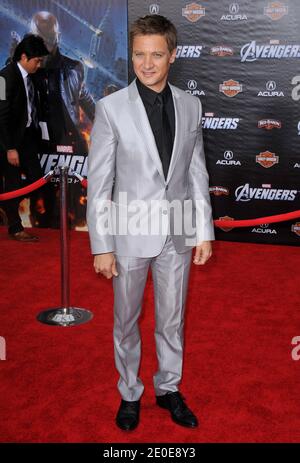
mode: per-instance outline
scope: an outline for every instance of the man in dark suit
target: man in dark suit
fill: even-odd
[[[4,192],[12,191],[21,187],[22,172],[24,173],[28,182],[32,183],[43,175],[38,156],[41,138],[41,132],[38,121],[38,98],[31,77],[40,67],[44,56],[49,54],[42,38],[28,33],[17,46],[13,57],[13,61],[0,71],[1,80],[5,87],[4,97],[0,101],[0,166],[4,180]],[[37,237],[30,234],[24,230],[18,210],[20,198],[3,202],[2,206],[7,216],[9,236],[18,241],[38,241]]]

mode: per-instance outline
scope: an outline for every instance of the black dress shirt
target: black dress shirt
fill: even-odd
[[[156,143],[157,147],[162,163],[165,178],[167,177],[168,169],[170,164],[175,134],[175,115],[174,104],[171,91],[169,85],[167,85],[162,92],[158,93],[145,86],[137,79],[136,81],[138,90],[146,111],[149,121]]]

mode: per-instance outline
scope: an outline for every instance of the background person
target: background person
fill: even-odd
[[[39,154],[41,139],[41,131],[39,125],[39,110],[37,93],[31,76],[40,68],[44,57],[49,54],[42,38],[28,33],[17,46],[14,53],[12,62],[0,71],[0,75],[5,79],[5,99],[0,101],[0,167],[2,171],[4,186],[4,192],[12,191],[22,187],[21,173],[25,173],[27,182],[32,183],[43,176],[39,158]],[[16,198],[6,201],[2,201],[2,207],[7,215],[8,231],[11,237],[18,241],[38,241],[37,237],[25,231],[19,213],[19,205],[21,198]]]

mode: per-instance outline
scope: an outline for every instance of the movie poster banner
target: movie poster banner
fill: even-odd
[[[50,54],[45,59],[42,67],[34,76],[34,82],[40,99],[40,125],[43,137],[40,159],[44,174],[62,165],[68,165],[70,169],[83,177],[87,176],[87,163],[91,129],[95,112],[95,104],[97,100],[127,85],[127,0],[0,0],[0,68],[4,67],[11,59],[16,46],[26,33],[30,32],[40,35],[44,40]],[[28,199],[21,202],[22,219],[25,226],[59,227],[58,186],[59,179],[56,174],[43,191],[40,198],[32,205]],[[77,177],[69,177],[69,214],[72,227],[78,229],[86,229],[86,192]]]
[[[279,1],[257,0],[221,1],[215,0],[190,2],[186,0],[129,0],[129,22],[144,14],[161,14],[171,19],[179,31],[179,40],[177,51],[177,59],[172,68],[170,82],[201,99],[203,110],[203,130],[214,218],[243,219],[263,217],[300,210],[300,65],[300,2],[296,0],[283,0]],[[217,239],[225,240],[300,245],[300,219],[279,223],[269,223],[245,228],[216,230]]]

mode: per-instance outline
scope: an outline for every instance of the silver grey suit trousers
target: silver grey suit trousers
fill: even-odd
[[[153,376],[155,395],[162,395],[169,391],[176,392],[182,376],[183,350],[183,332],[185,301],[187,292],[192,250],[179,254],[175,250],[172,239],[169,235],[160,254],[152,258],[130,257],[116,255],[118,277],[113,277],[114,297],[114,347],[116,367],[120,375],[118,386],[119,391],[123,399],[127,401],[134,401],[139,400],[145,387],[138,375],[139,371],[141,352],[141,342],[138,322],[141,311],[143,296],[148,272],[150,266],[154,285],[155,311],[155,338],[158,363],[158,370]]]

